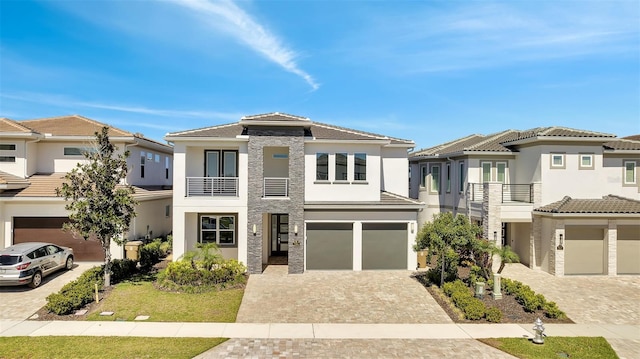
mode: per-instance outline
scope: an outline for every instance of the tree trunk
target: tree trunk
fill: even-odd
[[[104,287],[110,287],[111,285],[111,259],[110,246],[108,242],[103,247],[105,251],[105,259],[104,280]]]

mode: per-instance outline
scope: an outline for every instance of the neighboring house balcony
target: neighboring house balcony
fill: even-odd
[[[186,197],[222,197],[226,198],[231,197],[238,197],[239,193],[238,188],[238,177],[186,177]]]
[[[265,177],[263,180],[263,186],[264,190],[263,195],[264,198],[278,198],[276,197],[287,198],[289,195],[289,177]]]
[[[469,201],[469,214],[473,217],[480,219],[484,222],[489,218],[493,218],[500,222],[532,222],[531,213],[535,204],[541,204],[539,199],[540,193],[538,184],[506,184],[498,182],[486,182],[484,183],[469,183],[467,188],[466,195]]]
[[[519,202],[524,203],[533,203],[533,184],[501,184],[500,199],[501,203]],[[484,202],[484,183],[469,183],[467,190],[467,195],[471,202]]]

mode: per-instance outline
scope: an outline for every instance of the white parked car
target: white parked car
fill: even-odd
[[[63,269],[69,270],[72,269],[74,260],[73,249],[59,246],[54,244],[41,242],[28,242],[13,245],[4,249],[0,249],[0,286],[27,285],[33,288],[40,286],[44,277],[58,270]]]

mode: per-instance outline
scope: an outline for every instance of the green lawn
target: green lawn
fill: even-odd
[[[612,359],[618,357],[607,341],[602,337],[546,337],[544,344],[534,344],[530,340],[523,338],[508,338],[486,339],[480,339],[480,341],[522,359],[541,359],[566,358]]]
[[[116,285],[112,292],[98,305],[97,310],[88,316],[88,320],[123,320],[132,321],[138,315],[150,315],[149,321],[164,322],[235,322],[236,316],[240,306],[244,291],[243,289],[233,289],[194,294],[166,292],[155,289],[151,282],[127,282]],[[108,311],[116,312],[113,316],[100,316],[99,312]]]
[[[64,359],[71,358],[167,358],[192,358],[227,340],[219,338],[150,338],[128,337],[51,337],[0,337],[0,358],[7,359],[28,358],[32,359],[43,358],[49,359],[60,358]]]

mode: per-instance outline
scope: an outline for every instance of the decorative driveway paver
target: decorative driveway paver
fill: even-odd
[[[49,294],[57,292],[66,284],[75,279],[88,269],[102,264],[95,262],[76,262],[72,270],[68,271],[59,271],[44,278],[42,283],[38,288],[32,289],[27,286],[11,287],[0,287],[0,320],[24,320],[28,318],[46,304],[46,298]]]
[[[640,324],[640,275],[610,277],[606,276],[574,276],[556,277],[545,272],[530,269],[521,264],[507,264],[502,276],[520,281],[528,285],[535,291],[542,294],[550,301],[555,301],[558,305],[574,322],[582,324]]]
[[[411,271],[309,271],[302,274],[288,275],[286,266],[271,266],[266,268],[263,274],[250,276],[236,322],[256,323],[453,323],[422,285],[410,277]]]
[[[483,358],[491,359],[516,358],[510,355],[471,339],[418,340],[414,339],[390,340],[321,340],[305,339],[285,340],[263,339],[232,339],[196,357],[196,359],[241,358],[364,358]]]

